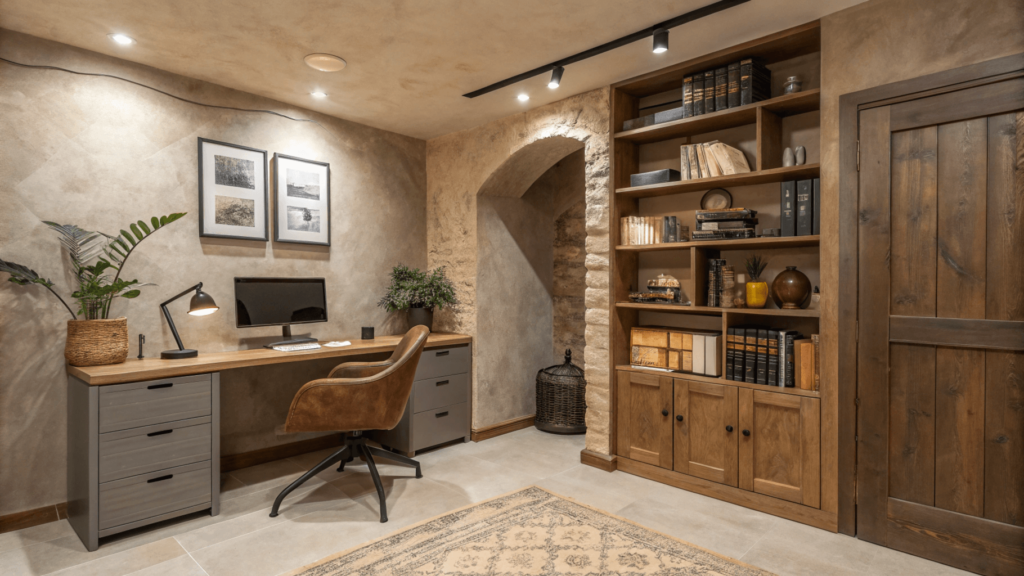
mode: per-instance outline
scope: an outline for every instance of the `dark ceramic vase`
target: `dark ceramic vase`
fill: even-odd
[[[413,307],[409,309],[409,322],[410,328],[415,326],[422,325],[432,330],[432,326],[433,310],[421,307]]]
[[[810,294],[811,284],[808,278],[794,266],[788,266],[785,271],[776,276],[772,284],[772,292],[773,298],[778,306],[783,309],[799,309]]]

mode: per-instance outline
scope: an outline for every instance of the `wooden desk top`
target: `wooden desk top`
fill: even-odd
[[[381,336],[373,340],[352,339],[350,346],[332,348],[326,347],[309,351],[282,352],[264,348],[212,353],[199,353],[198,357],[178,360],[166,360],[158,358],[130,359],[121,364],[86,367],[67,366],[67,373],[91,385],[104,385],[216,372],[229,369],[302,361],[361,355],[392,351],[403,336]],[[433,333],[428,336],[426,349],[472,343],[472,337],[465,335],[445,333]]]

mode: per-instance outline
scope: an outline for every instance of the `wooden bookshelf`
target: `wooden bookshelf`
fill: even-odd
[[[786,248],[818,246],[820,242],[820,235],[810,236],[751,238],[747,239],[681,242],[655,244],[633,245],[624,245],[616,246],[615,250],[633,252],[655,252],[687,249],[691,247],[704,248],[712,248],[721,250],[738,249],[753,249]]]
[[[799,180],[819,177],[820,164],[806,164],[804,165],[778,168],[755,171],[741,174],[664,183],[632,187],[617,188],[615,192],[617,196],[637,198],[645,198],[695,192],[704,192],[713,188],[723,188],[771,183],[779,183],[791,180]]]

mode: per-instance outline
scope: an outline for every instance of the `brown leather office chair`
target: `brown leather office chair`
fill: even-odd
[[[284,489],[275,500],[270,517],[276,517],[281,503],[287,495],[308,480],[334,464],[339,463],[338,471],[343,471],[345,464],[361,454],[365,459],[379,495],[381,522],[387,522],[385,494],[372,455],[414,466],[417,479],[422,477],[419,463],[408,457],[366,445],[362,432],[368,430],[388,430],[394,428],[401,420],[410,395],[417,366],[429,332],[425,326],[416,326],[407,332],[388,360],[377,362],[354,362],[342,364],[333,369],[327,378],[308,382],[298,391],[293,399],[285,424],[285,432],[305,432],[338,431],[345,433],[345,445]]]

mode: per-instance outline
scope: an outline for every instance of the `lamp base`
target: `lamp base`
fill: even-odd
[[[169,350],[161,352],[161,359],[178,359],[195,358],[198,354],[197,350],[191,349],[186,349],[182,350]]]

